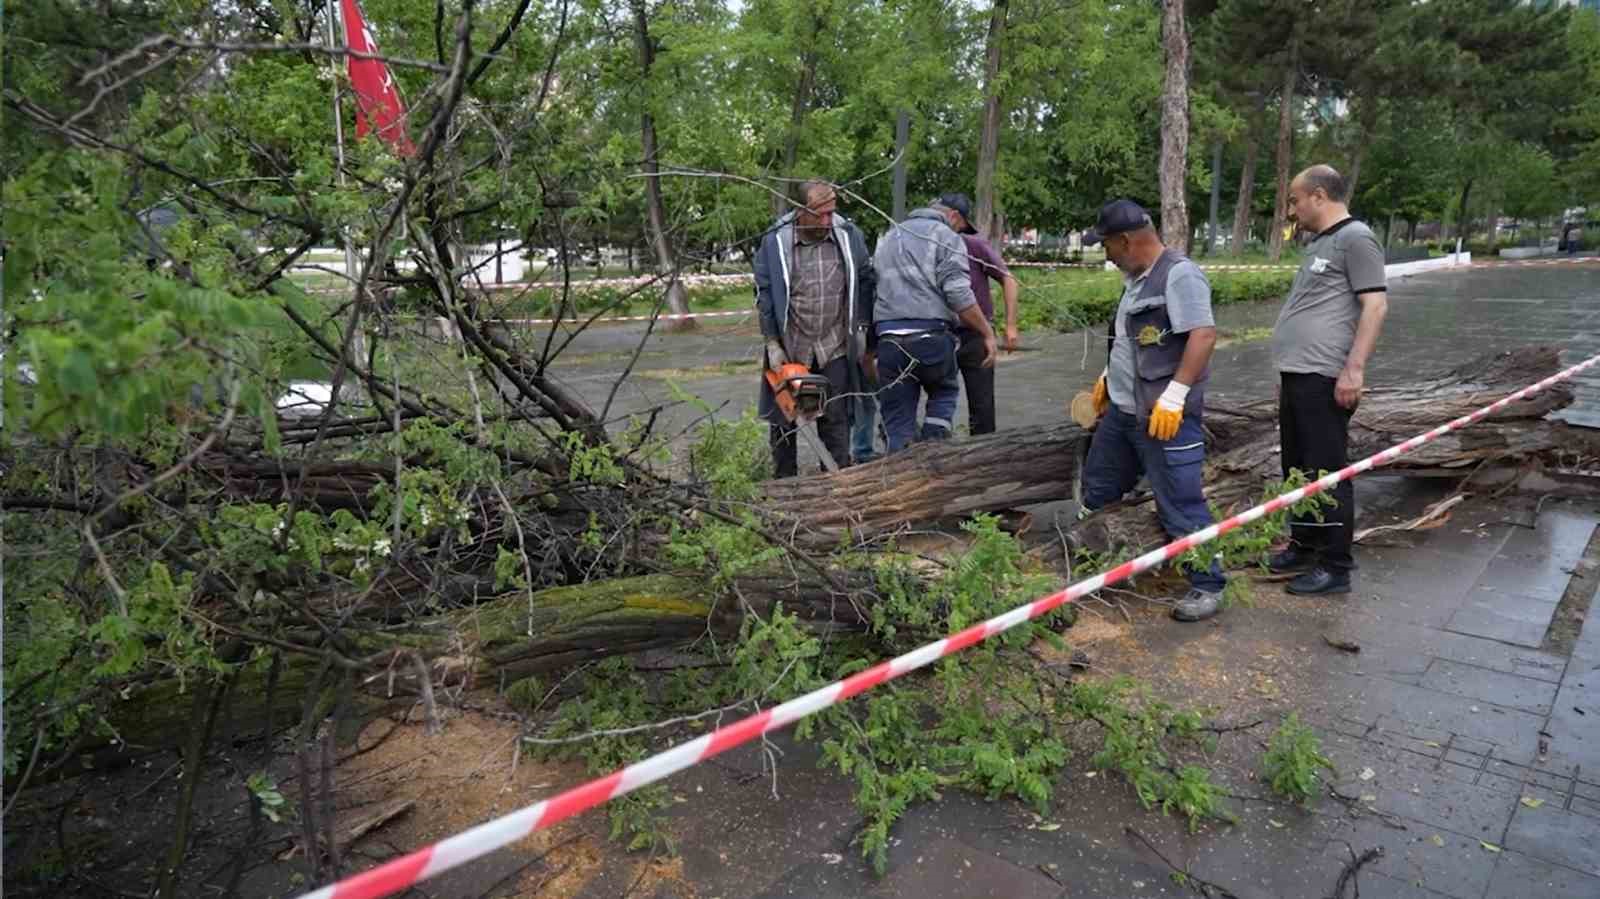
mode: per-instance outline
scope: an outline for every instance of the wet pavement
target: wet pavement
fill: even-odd
[[[1559,266],[1489,266],[1425,273],[1392,282],[1388,320],[1368,373],[1368,386],[1392,384],[1476,358],[1486,352],[1535,343],[1558,344],[1567,365],[1600,352],[1600,259]],[[633,375],[618,389],[609,417],[618,430],[626,426],[623,416],[667,404],[657,423],[659,433],[677,434],[704,414],[703,409],[674,400],[674,385],[704,401],[721,415],[736,415],[755,404],[759,334],[753,318],[705,321],[698,333],[679,334],[658,330],[646,337],[645,325],[616,325],[591,328],[572,342],[560,376],[601,410],[619,372],[637,348],[641,353]],[[1000,355],[996,393],[1001,428],[1057,421],[1074,393],[1089,388],[1106,362],[1102,327],[1090,333],[1024,333],[1022,352]],[[1263,334],[1277,319],[1277,302],[1220,306],[1215,312],[1224,341],[1216,353],[1208,396],[1216,403],[1259,397],[1273,388],[1270,348]],[[1592,370],[1576,380],[1577,401],[1559,415],[1570,422],[1600,427],[1600,371]],[[802,470],[818,469],[815,453],[801,445]],[[967,425],[964,398],[956,422],[958,432]],[[542,344],[544,331],[523,335]]]

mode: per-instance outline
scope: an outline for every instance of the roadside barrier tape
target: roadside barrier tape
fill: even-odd
[[[1287,271],[1298,270],[1299,266],[1291,264],[1215,264],[1199,263],[1199,267],[1205,271]],[[1008,268],[1069,269],[1087,269],[1100,270],[1104,269],[1104,263],[1066,262],[1062,263],[1044,262],[1026,262],[1020,261],[1007,263]]]
[[[754,315],[756,310],[747,308],[746,310],[720,311],[680,314],[672,314],[612,317],[603,316],[594,320],[595,324],[614,322],[649,321],[653,318],[660,321],[683,319],[691,319],[741,316],[746,317]],[[581,324],[589,319],[586,317],[577,319],[497,319],[493,321],[502,324],[527,325],[548,324],[559,321],[571,324]]]
[[[1575,257],[1560,259],[1545,259],[1521,261],[1475,261],[1464,267],[1511,267],[1518,266],[1576,264],[1600,262],[1600,257]],[[472,289],[480,289],[486,292],[527,291],[557,289],[561,285],[554,282],[511,282],[507,283],[487,283],[480,286],[468,285]],[[1212,264],[1200,263],[1200,268],[1205,271],[1297,271],[1299,266],[1287,264]],[[597,287],[634,286],[649,283],[652,277],[635,278],[610,278],[571,282],[572,292],[580,292]],[[753,280],[753,274],[724,274],[687,276],[680,278],[681,283],[691,286],[698,283],[746,283]],[[1100,270],[1104,268],[1103,263],[1062,263],[1017,261],[1007,264],[1011,268],[1060,269],[1079,269]],[[350,293],[346,288],[308,288],[307,293],[322,295],[341,295]]]
[[[1557,259],[1538,259],[1499,261],[1475,263],[1489,268],[1536,266],[1579,264],[1600,262],[1600,256],[1592,257],[1573,257]]]
[[[1188,535],[1088,579],[811,692],[559,794],[323,888],[304,894],[300,899],[375,899],[398,892],[629,792],[655,782],[940,659],[1176,557],[1227,532],[1285,508],[1394,459],[1449,432],[1457,430],[1600,363],[1599,354],[1481,408],[1232,517]]]

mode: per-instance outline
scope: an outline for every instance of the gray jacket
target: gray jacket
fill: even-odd
[[[931,209],[916,209],[905,221],[895,225],[880,241],[875,254],[878,281],[873,320],[876,325],[897,321],[943,322],[953,326],[960,312],[977,303],[971,285],[965,244],[940,213]]]

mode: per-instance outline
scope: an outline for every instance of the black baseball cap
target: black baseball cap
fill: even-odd
[[[1152,225],[1152,220],[1148,214],[1141,206],[1129,199],[1118,199],[1108,203],[1100,209],[1095,226],[1084,233],[1083,243],[1090,246],[1097,245],[1110,236],[1122,233],[1139,230]]]
[[[961,214],[967,224],[960,233],[971,234],[977,234],[976,230],[972,223],[971,203],[964,193],[955,192],[941,195],[936,201],[937,205],[953,210]]]

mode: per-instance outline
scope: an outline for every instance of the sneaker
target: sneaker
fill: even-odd
[[[1220,610],[1221,594],[1191,589],[1175,603],[1171,614],[1174,619],[1184,622],[1193,622],[1202,621],[1215,616]]]
[[[1271,556],[1267,562],[1267,569],[1274,573],[1285,573],[1309,570],[1314,566],[1316,559],[1312,553],[1291,546],[1286,549]]]
[[[1352,584],[1349,572],[1319,566],[1292,579],[1286,587],[1288,593],[1298,595],[1318,595],[1345,594],[1351,592]]]

